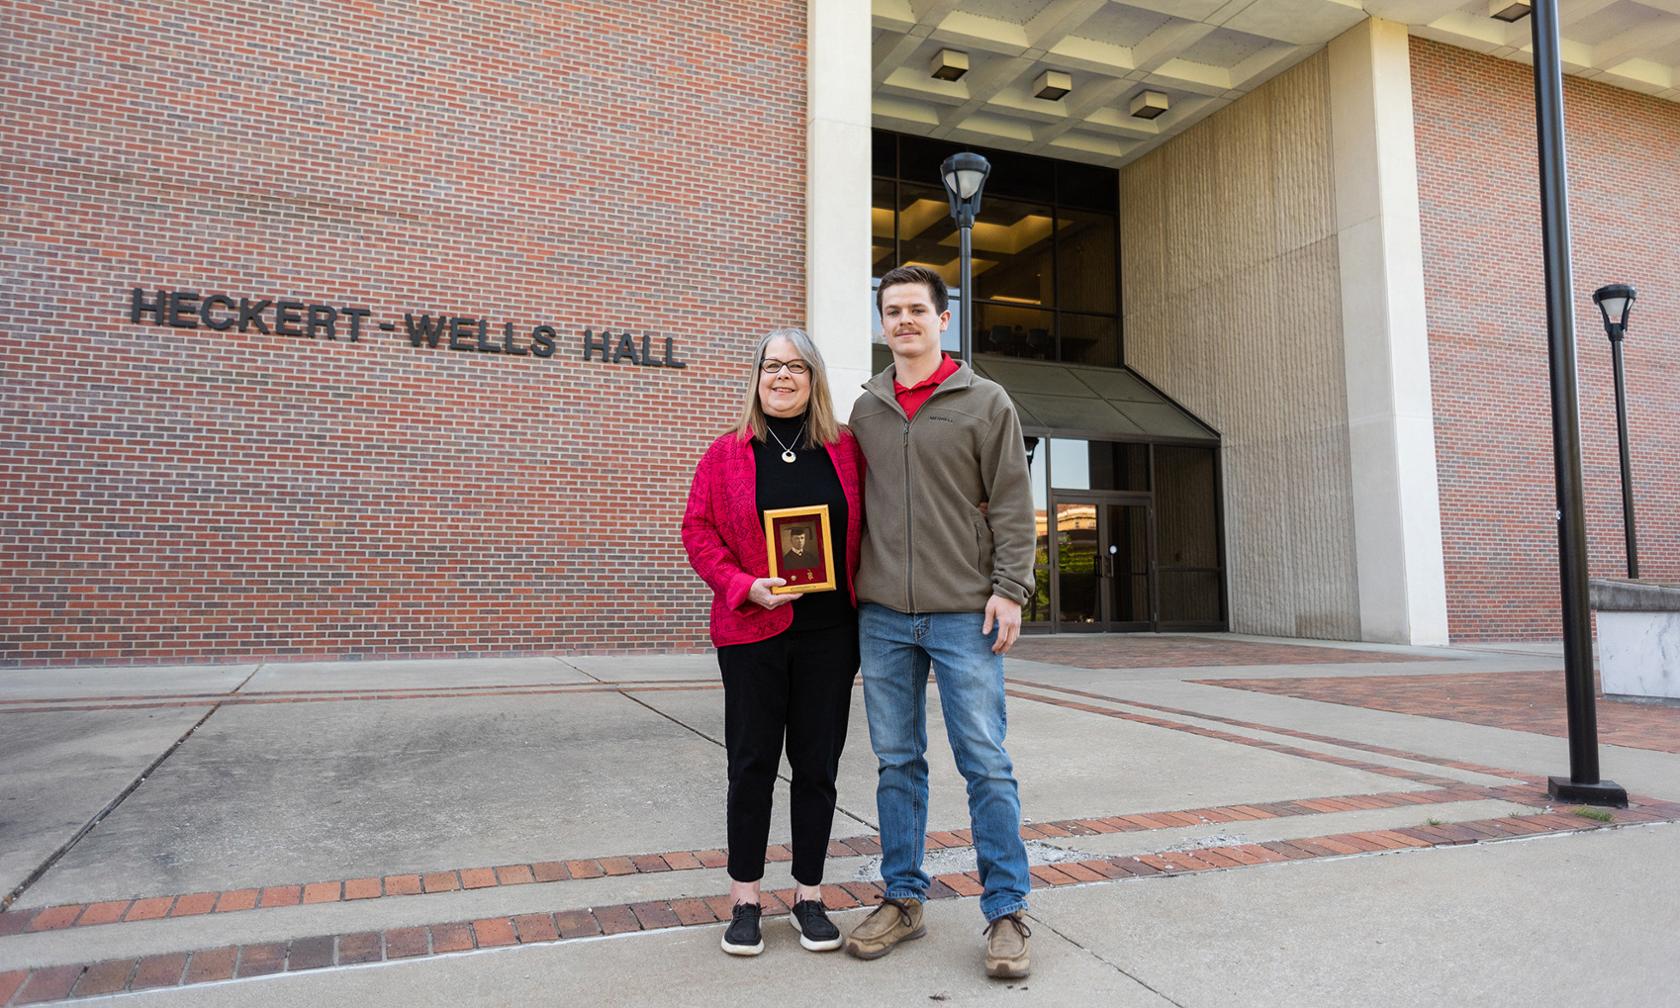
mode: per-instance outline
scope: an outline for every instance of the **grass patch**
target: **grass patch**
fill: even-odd
[[[1607,810],[1582,806],[1571,810],[1573,814],[1600,822],[1613,822],[1613,813]]]

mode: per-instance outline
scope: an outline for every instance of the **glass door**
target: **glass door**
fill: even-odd
[[[1155,629],[1151,519],[1151,507],[1147,496],[1129,497],[1119,495],[1077,496],[1057,494],[1054,506],[1056,518],[1056,564],[1057,629],[1064,631],[1130,631]]]

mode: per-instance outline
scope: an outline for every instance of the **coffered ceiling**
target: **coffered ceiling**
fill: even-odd
[[[873,121],[882,128],[1080,161],[1122,165],[1301,60],[1369,15],[1406,23],[1414,35],[1513,60],[1528,60],[1529,19],[1507,23],[1491,17],[1489,0],[962,0],[873,0]],[[1680,0],[1560,0],[1564,72],[1680,102]],[[966,54],[969,68],[958,80],[937,80],[929,67],[944,48]],[[1045,70],[1066,72],[1072,78],[1072,91],[1058,100],[1034,97],[1034,84]],[[1152,120],[1132,116],[1130,103],[1145,90],[1167,96],[1169,109]]]

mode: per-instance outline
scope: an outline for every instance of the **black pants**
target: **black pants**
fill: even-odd
[[[838,628],[785,632],[766,641],[718,648],[718,658],[725,689],[725,733],[729,781],[727,807],[729,874],[734,881],[753,882],[763,877],[772,800],[785,735],[791,774],[792,873],[799,883],[814,886],[821,883],[836,798],[836,776],[848,726],[851,693],[859,661],[856,625],[849,621]]]

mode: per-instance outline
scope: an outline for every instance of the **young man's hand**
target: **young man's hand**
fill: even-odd
[[[982,631],[983,635],[991,633],[995,622],[999,633],[991,651],[996,654],[1005,654],[1019,637],[1021,624],[1021,605],[996,595],[991,595],[986,605]]]

